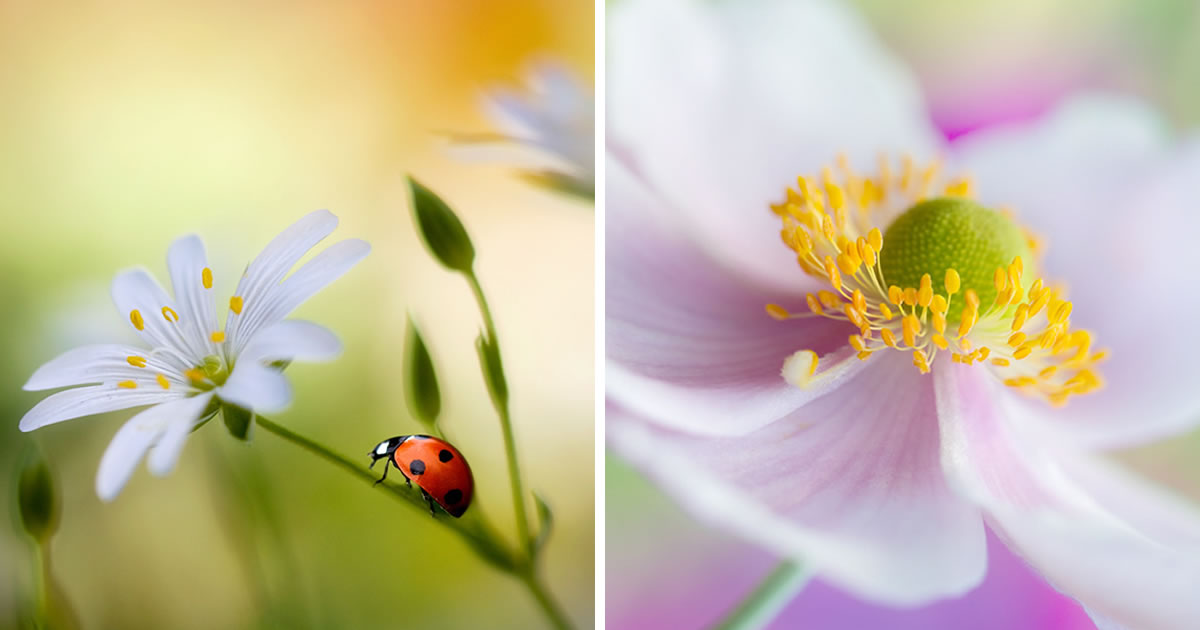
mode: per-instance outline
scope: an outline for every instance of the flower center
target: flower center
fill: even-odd
[[[1071,303],[1064,299],[1065,291],[1034,276],[1037,241],[1009,218],[972,201],[969,180],[939,180],[937,162],[920,169],[910,158],[904,158],[896,175],[890,162],[881,160],[877,176],[858,176],[841,157],[837,176],[827,167],[818,178],[799,177],[797,189],[788,189],[785,201],[771,207],[782,223],[781,239],[796,253],[800,269],[828,284],[828,289],[806,295],[807,312],[793,312],[779,304],[767,304],[766,311],[777,320],[819,316],[851,322],[859,331],[848,338],[858,360],[866,360],[876,351],[888,349],[912,352],[914,367],[927,374],[939,352],[950,352],[953,362],[986,366],[1008,385],[1060,405],[1070,396],[1095,390],[1103,384],[1094,366],[1105,358],[1105,351],[1092,353],[1090,333],[1070,328]],[[820,378],[813,352],[802,349],[787,360],[782,373],[803,388]],[[876,225],[889,225],[885,236]],[[929,198],[936,189],[942,196]]]
[[[954,269],[960,277],[961,284],[976,291],[981,303],[988,304],[994,301],[998,293],[993,282],[995,270],[1005,266],[1018,257],[1028,265],[1034,260],[1022,231],[1009,219],[968,199],[952,197],[941,197],[918,202],[894,220],[883,235],[883,248],[879,253],[881,271],[890,283],[902,287],[919,285],[923,276],[928,273],[933,278],[943,278],[948,270]],[[949,306],[945,316],[949,323],[959,323],[965,302],[957,301]]]
[[[184,375],[192,386],[203,391],[207,391],[224,384],[228,378],[230,371],[225,362],[217,355],[207,355],[200,364],[185,371]]]

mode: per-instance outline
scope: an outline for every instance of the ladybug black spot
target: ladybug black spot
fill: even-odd
[[[463,497],[462,491],[458,489],[453,489],[444,494],[444,500],[447,505],[453,505],[459,503]]]
[[[454,456],[449,450],[443,449],[439,453],[439,460],[442,462],[448,462],[452,460]]]
[[[411,461],[409,466],[411,474],[416,475],[420,475],[424,473],[426,469],[426,466],[423,460],[419,459],[415,459]]]

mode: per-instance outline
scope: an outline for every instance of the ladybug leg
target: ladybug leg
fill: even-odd
[[[385,480],[389,470],[391,464],[391,460],[389,457],[387,462],[385,462],[385,467],[383,475],[380,479],[376,481],[374,485],[378,485]],[[373,467],[374,462],[372,462]]]
[[[433,501],[431,496],[422,488],[421,492],[423,496],[428,502],[432,516],[436,518],[436,513]]]

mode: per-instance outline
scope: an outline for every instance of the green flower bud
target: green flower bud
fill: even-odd
[[[430,429],[434,429],[441,409],[440,391],[436,374],[429,352],[417,327],[409,316],[407,323],[407,337],[404,361],[404,372],[407,404],[411,413]]]
[[[418,229],[425,243],[436,259],[449,269],[469,274],[473,264],[475,253],[471,240],[458,217],[440,197],[410,176],[408,180],[412,196],[413,209]]]

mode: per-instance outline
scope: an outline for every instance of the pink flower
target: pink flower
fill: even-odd
[[[910,606],[961,594],[980,584],[986,572],[985,524],[1059,589],[1079,600],[1102,625],[1148,628],[1200,628],[1200,512],[1112,464],[1103,451],[1140,444],[1191,429],[1200,419],[1200,399],[1191,392],[1200,370],[1192,359],[1179,318],[1200,308],[1200,295],[1190,287],[1200,250],[1171,239],[1197,225],[1194,200],[1200,172],[1200,140],[1170,141],[1155,114],[1135,102],[1095,96],[1076,99],[1034,125],[987,129],[944,147],[929,124],[914,81],[843,8],[823,2],[690,3],[666,1],[622,4],[611,14],[606,246],[608,431],[611,446],[702,519],[816,568],[825,580],[877,602]],[[951,236],[918,221],[904,239],[888,229],[892,220],[924,197],[969,197],[968,172],[981,204],[1010,207],[1044,241],[1035,255],[1004,261],[993,286],[968,273],[914,279],[896,296],[881,272],[899,245],[921,265]],[[905,177],[906,162],[889,162],[890,174],[873,166],[880,151],[919,157]],[[924,177],[925,157],[943,153],[943,168]],[[840,152],[851,160],[820,176]],[[1003,241],[1009,256],[1025,242]],[[891,277],[913,265],[892,262]]]

